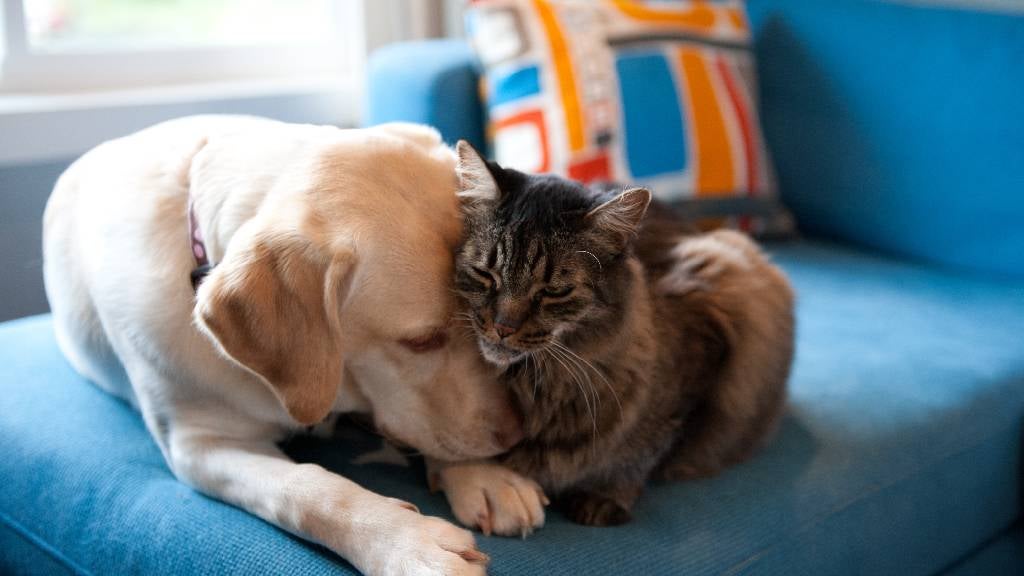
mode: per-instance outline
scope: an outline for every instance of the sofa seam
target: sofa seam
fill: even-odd
[[[869,496],[888,490],[926,473],[942,463],[982,447],[1001,434],[996,433],[987,436],[977,442],[958,450],[951,451],[927,465],[923,466],[887,483],[862,491],[844,503],[837,506],[800,526],[794,533],[798,535],[805,533],[843,512],[867,500]],[[764,547],[745,558],[736,562],[720,573],[723,575],[733,575],[737,573],[779,547],[794,539],[791,537]],[[1006,525],[996,530],[994,534],[1005,530]],[[993,535],[985,535],[986,540]],[[1016,522],[1019,515],[1011,523]]]
[[[0,523],[5,525],[10,529],[69,570],[76,574],[86,576],[91,576],[91,573],[80,566],[57,549],[40,536],[20,523],[4,511],[0,510]]]
[[[969,550],[959,557],[951,562],[934,574],[939,575],[945,575],[964,566],[968,562],[976,556],[985,552],[989,547],[998,543],[1004,538],[1014,533],[1020,526],[1024,526],[1021,521],[1024,516],[1018,515],[1011,524]]]

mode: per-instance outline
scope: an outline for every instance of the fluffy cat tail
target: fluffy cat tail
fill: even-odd
[[[659,279],[656,290],[679,307],[680,312],[707,325],[725,347],[721,362],[711,377],[700,400],[685,418],[678,440],[654,476],[667,480],[691,479],[714,475],[723,468],[748,458],[774,432],[785,402],[787,382],[794,350],[794,293],[786,277],[746,234],[722,230],[684,239],[672,250],[673,264],[669,271]]]

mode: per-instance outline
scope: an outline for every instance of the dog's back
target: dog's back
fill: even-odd
[[[188,172],[191,159],[208,136],[270,121],[255,118],[198,116],[165,122],[132,135],[105,143],[80,157],[61,175],[48,202],[44,218],[43,250],[45,287],[53,316],[58,343],[68,360],[79,373],[108,392],[134,403],[131,385],[105,331],[122,316],[141,306],[130,292],[136,283],[121,278],[125,271],[162,270],[174,275],[191,265],[185,250],[164,250],[158,255],[147,253],[146,236],[164,229],[164,236],[179,235],[168,239],[167,249],[183,247],[188,189]],[[173,297],[174,291],[153,296],[167,299],[158,309],[175,311],[174,315],[187,319],[191,303]],[[154,257],[164,261],[153,269],[145,261]],[[147,281],[145,290],[153,290],[153,284]],[[158,222],[143,222],[147,217]],[[123,265],[126,260],[138,265]]]
[[[167,122],[95,148],[73,164],[59,180],[47,206],[44,224],[44,276],[60,347],[75,369],[100,387],[135,404],[175,476],[198,490],[330,547],[366,573],[397,573],[439,566],[444,574],[482,574],[472,536],[442,520],[424,517],[404,502],[380,496],[320,467],[293,463],[275,444],[280,439],[335,412],[372,412],[375,423],[429,455],[446,459],[487,457],[501,452],[521,437],[519,420],[507,396],[481,363],[474,346],[449,326],[455,298],[451,291],[451,254],[460,233],[452,154],[432,128],[397,125],[358,130],[288,124],[248,117],[193,117]],[[189,277],[197,263],[189,237],[192,215],[214,268],[195,291]],[[420,351],[420,341],[438,345]]]

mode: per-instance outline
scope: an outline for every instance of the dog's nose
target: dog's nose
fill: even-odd
[[[498,429],[493,432],[495,443],[504,450],[508,450],[520,442],[524,436],[524,432],[522,418],[515,410],[508,412],[508,415],[501,419]]]

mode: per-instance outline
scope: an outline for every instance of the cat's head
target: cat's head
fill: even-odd
[[[650,191],[636,188],[601,197],[575,182],[549,175],[529,175],[486,161],[464,140],[457,145],[460,195],[465,216],[465,238],[456,259],[456,288],[468,307],[466,319],[474,327],[484,357],[495,364],[506,365],[519,361],[529,354],[554,349],[566,345],[590,331],[614,328],[615,319],[621,317],[624,299],[628,297],[632,279],[628,266],[632,241],[651,199]]]

